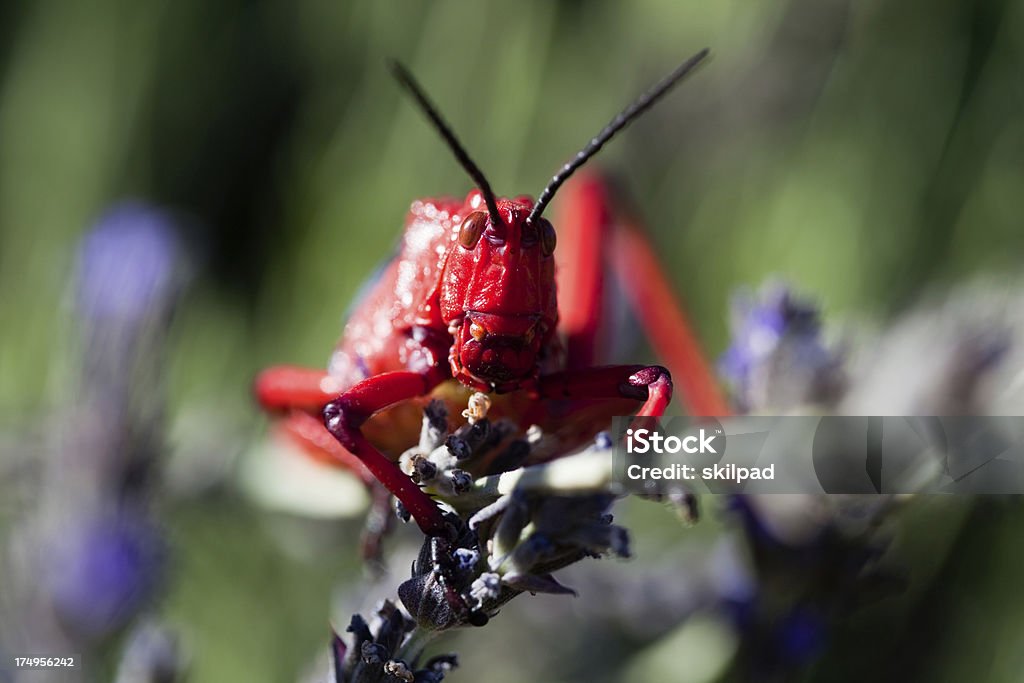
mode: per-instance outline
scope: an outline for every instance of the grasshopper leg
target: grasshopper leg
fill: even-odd
[[[435,502],[415,484],[411,478],[367,440],[361,429],[362,425],[376,413],[400,402],[427,394],[439,382],[430,375],[406,371],[395,371],[370,377],[354,385],[326,404],[322,411],[325,427],[348,452],[359,458],[369,471],[399,500],[425,533],[432,536],[443,536],[449,533],[448,526],[442,512]]]
[[[644,401],[637,416],[646,417],[661,417],[672,397],[673,385],[671,377],[666,368],[659,366],[629,365],[615,365],[560,372],[539,378],[538,393],[542,399],[617,399],[624,398]]]
[[[623,290],[631,309],[648,337],[656,353],[671,370],[688,411],[694,415],[729,415],[731,410],[707,361],[683,307],[661,265],[654,249],[636,218],[618,209],[607,182],[595,174],[580,172],[564,191],[559,250],[564,254],[559,273],[560,314],[567,337],[567,369],[582,369],[600,358],[601,319],[605,308],[606,292],[601,283],[601,268],[606,262]]]

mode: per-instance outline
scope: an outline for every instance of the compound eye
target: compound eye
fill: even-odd
[[[557,240],[555,230],[551,223],[545,219],[540,219],[539,224],[541,242],[542,246],[542,250],[545,255],[549,256],[554,252]]]
[[[459,242],[462,247],[471,250],[475,247],[484,231],[487,223],[487,214],[479,211],[468,214],[461,227],[459,234]]]

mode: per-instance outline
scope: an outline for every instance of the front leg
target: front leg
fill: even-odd
[[[586,399],[610,399],[629,398],[643,401],[637,417],[661,417],[672,397],[673,386],[670,374],[663,366],[618,365],[565,371],[542,377],[539,382],[538,390],[541,398]]]
[[[449,532],[443,514],[434,501],[425,493],[394,463],[369,442],[362,433],[362,425],[374,414],[398,403],[429,393],[441,381],[432,373],[419,373],[403,371],[379,374],[361,381],[327,404],[323,409],[324,425],[348,452],[358,457],[375,478],[400,500],[425,534],[433,536],[446,536]]]
[[[671,368],[680,384],[683,402],[690,415],[728,415],[730,409],[706,360],[688,317],[639,221],[612,200],[612,190],[600,176],[582,171],[562,191],[563,214],[559,222],[558,281],[561,327],[567,338],[567,369],[580,371],[603,356],[600,341],[614,334],[601,319],[609,313],[609,288],[603,285],[602,263],[609,264],[643,330],[647,335],[659,359]]]

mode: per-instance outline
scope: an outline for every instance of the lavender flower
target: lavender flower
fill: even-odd
[[[173,220],[168,212],[140,202],[124,202],[109,209],[83,239],[79,250],[76,295],[77,310],[82,318],[100,324],[130,325],[148,318],[172,299],[176,287],[181,284],[181,271],[183,251]]]
[[[815,306],[797,298],[785,287],[777,284],[769,284],[755,296],[748,294],[737,297],[733,304],[732,343],[720,361],[720,372],[733,386],[736,401],[742,411],[761,411],[796,405],[831,402],[842,388],[841,358],[822,341],[819,311]]]
[[[410,577],[397,588],[403,611],[389,601],[382,604],[373,627],[357,616],[348,630],[354,634],[350,644],[335,640],[335,680],[350,683],[375,680],[436,681],[444,675],[436,659],[417,669],[423,646],[436,635],[462,626],[484,626],[505,603],[523,592],[575,594],[552,575],[555,571],[589,557],[630,555],[628,532],[614,523],[608,511],[615,497],[610,493],[611,440],[602,434],[592,446],[574,455],[540,465],[522,466],[546,438],[537,428],[520,435],[514,424],[486,419],[489,401],[482,393],[471,397],[467,424],[449,434],[444,404],[434,401],[425,410],[420,443],[401,456],[400,463],[404,470],[445,505],[452,537],[426,537]],[[442,660],[449,669],[454,660]]]
[[[183,282],[183,251],[168,213],[136,202],[116,206],[97,222],[80,244],[74,287],[75,314],[81,336],[80,375],[66,382],[57,415],[50,417],[48,455],[43,459],[35,508],[21,520],[11,540],[14,592],[24,613],[22,635],[31,647],[84,654],[109,646],[109,640],[147,609],[163,583],[167,547],[149,503],[155,494],[155,464],[162,452],[163,399],[161,378],[163,339]]]
[[[729,499],[730,510],[739,523],[752,558],[752,571],[760,588],[725,606],[742,638],[737,664],[744,678],[754,680],[788,680],[799,670],[816,659],[824,650],[835,622],[863,605],[904,590],[907,582],[900,569],[881,562],[888,548],[888,539],[878,533],[878,528],[895,504],[891,499],[865,499],[854,497],[788,496],[734,496]],[[771,593],[769,586],[788,585],[785,600]]]
[[[753,589],[723,600],[722,608],[732,619],[742,640],[736,663],[741,678],[756,680],[786,680],[821,654],[827,643],[832,624],[866,601],[901,590],[905,581],[898,571],[880,564],[889,542],[877,530],[896,501],[888,498],[805,496],[737,496],[727,498],[727,509],[738,524],[750,554]],[[823,343],[819,310],[777,283],[764,286],[756,298],[742,297],[734,304],[733,343],[723,357],[719,368],[734,387],[739,408],[744,411],[836,410],[856,380],[847,376],[842,357]],[[782,601],[770,588],[780,584],[793,587]]]
[[[44,550],[47,554],[43,584],[52,596],[53,605],[60,619],[74,632],[91,640],[107,635],[124,625],[145,606],[161,583],[166,553],[165,544],[159,531],[139,509],[120,510],[109,516],[81,521]]]

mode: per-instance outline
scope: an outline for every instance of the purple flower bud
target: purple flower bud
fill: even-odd
[[[458,469],[451,469],[448,474],[451,484],[452,494],[459,495],[466,492],[472,487],[473,479],[471,475],[464,470]]]
[[[77,309],[82,317],[93,322],[128,324],[146,319],[154,307],[161,308],[178,283],[182,247],[169,214],[163,211],[140,202],[126,202],[113,207],[101,217],[82,241],[79,249],[76,294]]]
[[[486,600],[495,600],[500,596],[501,578],[498,574],[491,572],[484,572],[471,584],[471,596],[479,602]]]
[[[832,398],[841,384],[839,356],[822,343],[819,309],[811,303],[794,297],[786,287],[774,283],[763,288],[755,298],[749,295],[737,297],[733,305],[732,343],[720,360],[720,372],[732,384],[737,402],[743,410],[785,407],[804,402],[826,401]]]
[[[124,511],[111,517],[89,520],[55,541],[48,549],[47,569],[44,575],[57,613],[71,629],[85,636],[100,637],[125,624],[150,600],[161,582],[166,552],[163,540],[156,528],[133,513]]]
[[[456,564],[456,568],[460,570],[472,570],[479,561],[480,557],[479,551],[474,548],[458,548],[453,553],[453,558]]]

